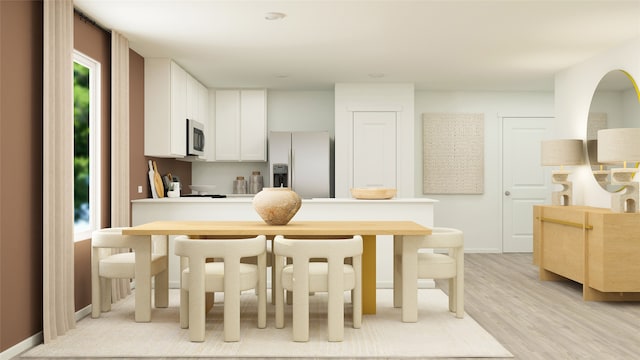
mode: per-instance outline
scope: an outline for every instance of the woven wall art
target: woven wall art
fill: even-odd
[[[482,194],[484,190],[484,114],[448,113],[423,113],[423,194]]]

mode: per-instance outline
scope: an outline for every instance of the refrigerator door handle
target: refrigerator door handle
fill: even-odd
[[[294,164],[295,158],[295,154],[293,148],[291,148],[288,155],[289,171],[289,178],[290,176],[289,182],[289,186],[291,190],[295,191],[294,185],[295,183],[294,177],[295,173],[295,168]]]

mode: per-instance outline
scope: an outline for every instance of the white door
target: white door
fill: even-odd
[[[353,168],[352,187],[383,187],[396,188],[396,112],[372,111],[358,111],[353,113]]]
[[[539,204],[550,203],[551,184],[550,170],[540,166],[540,142],[551,138],[553,118],[512,118],[504,117],[503,123],[503,252],[533,252],[533,205]]]

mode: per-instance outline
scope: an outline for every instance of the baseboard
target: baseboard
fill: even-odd
[[[43,332],[39,332],[34,335],[11,347],[1,353],[0,354],[0,360],[8,360],[18,356],[22,353],[38,345],[43,343]]]

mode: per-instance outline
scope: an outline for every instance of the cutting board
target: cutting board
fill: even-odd
[[[165,194],[164,191],[164,187],[162,179],[159,172],[157,168],[157,165],[155,161],[153,161],[154,179],[154,183],[156,191],[158,198],[163,198]]]
[[[148,173],[150,189],[151,190],[152,198],[158,198],[158,195],[156,191],[155,182],[155,172],[152,161],[148,160],[149,169]]]

